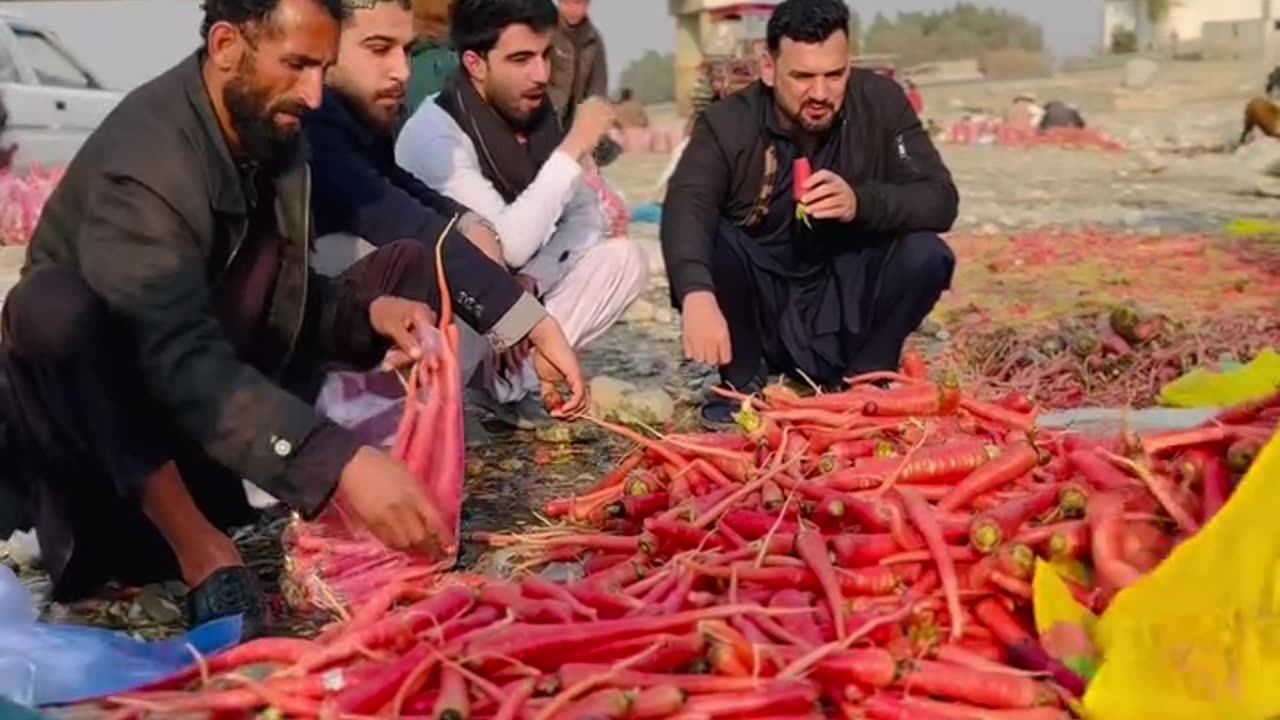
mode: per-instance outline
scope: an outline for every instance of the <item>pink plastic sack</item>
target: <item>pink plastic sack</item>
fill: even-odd
[[[424,349],[424,360],[404,375],[379,371],[367,373],[330,373],[317,400],[317,409],[371,445],[383,447],[410,467],[436,513],[437,553],[429,558],[390,550],[368,533],[345,507],[340,492],[316,521],[292,523],[285,536],[289,585],[286,592],[294,606],[345,609],[361,604],[368,595],[393,582],[427,583],[457,562],[465,473],[460,378],[456,359],[446,347],[438,330],[427,328],[418,339]]]
[[[0,170],[0,245],[24,245],[28,243],[47,199],[61,179],[63,172],[60,168],[49,170],[33,167],[28,173],[19,173],[8,170]]]

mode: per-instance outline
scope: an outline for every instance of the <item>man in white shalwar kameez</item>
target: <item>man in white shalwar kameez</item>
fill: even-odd
[[[613,122],[610,103],[594,97],[576,109],[572,127],[564,131],[547,97],[550,63],[547,53],[559,15],[551,0],[510,0],[497,6],[490,0],[460,0],[452,20],[452,38],[461,66],[439,94],[420,105],[402,128],[396,147],[397,163],[429,185],[487,219],[495,229],[500,246],[492,250],[543,303],[576,349],[601,336],[645,289],[649,270],[643,250],[633,240],[610,232],[598,194],[584,178],[591,168],[591,153]],[[527,428],[537,415],[536,403],[524,402],[538,385],[528,360],[519,360],[513,368],[498,362],[486,376],[487,408],[506,421]]]

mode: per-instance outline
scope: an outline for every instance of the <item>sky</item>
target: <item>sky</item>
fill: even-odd
[[[12,9],[52,27],[108,86],[126,90],[167,68],[195,47],[200,14],[198,0],[63,0],[48,2],[0,0],[0,9]],[[665,0],[594,0],[591,13],[605,36],[612,77],[615,81],[622,68],[648,50],[671,51],[674,41],[674,27]],[[975,4],[1005,8],[1021,13],[1044,26],[1051,51],[1060,57],[1088,53],[1098,44],[1102,0],[972,0]],[[932,10],[952,6],[955,0],[849,0],[867,22],[877,11],[891,15],[901,11]]]

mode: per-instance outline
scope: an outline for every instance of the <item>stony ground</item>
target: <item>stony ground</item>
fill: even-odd
[[[1106,225],[1156,232],[1195,230],[1219,234],[1226,223],[1244,218],[1278,216],[1280,200],[1263,198],[1253,192],[1259,154],[1275,152],[1274,143],[1255,145],[1235,154],[1201,152],[1213,139],[1230,135],[1235,100],[1246,95],[1238,88],[1231,99],[1184,103],[1183,110],[1099,111],[1109,131],[1121,138],[1135,138],[1135,151],[1122,154],[1046,149],[1022,150],[987,147],[944,147],[962,193],[961,230],[1016,230],[1047,226]],[[469,497],[465,519],[468,529],[505,529],[539,524],[535,509],[547,498],[565,493],[610,466],[621,446],[584,426],[567,437],[503,436],[472,456],[469,465]],[[619,325],[584,353],[589,374],[630,382],[642,390],[662,390],[674,405],[651,393],[641,409],[655,423],[687,424],[708,373],[684,363],[680,355],[678,319],[669,311],[655,225],[635,225],[632,234],[648,248],[653,272],[650,288]],[[103,599],[65,607],[40,602],[47,618],[130,628],[146,636],[166,635],[178,626],[181,588],[163,587],[108,593]],[[277,530],[286,519],[277,514],[239,535],[246,554],[269,584],[279,572]],[[667,158],[655,156],[627,156],[606,171],[632,203],[641,202]],[[11,281],[21,256],[17,249],[0,248],[0,294]],[[23,574],[39,597],[45,592],[38,570],[24,566]],[[15,565],[26,559],[22,542],[0,550]],[[602,395],[617,394],[617,382],[596,381]],[[305,630],[306,622],[287,624],[294,630]],[[953,90],[952,109],[963,104]]]

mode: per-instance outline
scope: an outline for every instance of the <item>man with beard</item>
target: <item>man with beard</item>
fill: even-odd
[[[301,117],[320,104],[324,73],[338,51],[340,0],[205,0],[202,49],[127,96],[82,146],[50,200],[31,241],[23,275],[4,306],[0,406],[8,448],[0,466],[28,500],[57,600],[86,596],[109,579],[133,586],[178,577],[187,583],[190,623],[241,614],[247,637],[263,632],[266,620],[263,598],[225,529],[251,520],[241,477],[265,489],[311,519],[335,496],[378,538],[396,549],[431,553],[439,520],[406,466],[316,413],[309,399],[325,364],[402,366],[421,355],[413,331],[432,319],[435,297],[430,256],[413,240],[385,248],[333,283],[309,271],[309,174],[300,140]],[[473,308],[469,320],[489,327]]]
[[[785,0],[776,7],[767,25],[767,48],[759,82],[705,109],[668,185],[660,233],[674,304],[682,313],[684,353],[693,361],[718,366],[723,384],[747,393],[758,391],[769,375],[786,372],[833,388],[853,374],[897,368],[905,339],[925,318],[951,280],[955,257],[937,234],[949,229],[957,216],[958,193],[950,175],[899,85],[870,71],[851,70],[848,60],[848,8],[842,0]],[[731,422],[735,404],[710,398],[701,411],[703,423],[714,428]],[[794,161],[805,157],[814,169],[796,199],[793,189]]]
[[[491,224],[430,188],[395,163],[393,135],[403,110],[414,34],[410,0],[342,0],[345,12],[337,62],[329,71],[321,108],[307,117],[303,125],[312,150],[313,206],[321,253],[332,254],[335,244],[350,262],[363,252],[411,237],[431,251],[452,217],[465,235],[453,232],[445,236],[443,260],[457,307],[498,319],[488,322],[487,343],[468,326],[460,332],[463,343],[461,363],[465,385],[492,349],[504,353],[526,339],[534,354],[533,368],[544,380],[545,397],[550,398],[562,366],[569,374],[569,383],[579,395],[586,385],[570,347],[556,320],[506,270]],[[472,445],[484,441],[479,423],[469,423],[468,440]],[[346,269],[337,265],[326,269],[331,272]]]
[[[608,100],[593,98],[580,105],[571,127],[565,133],[547,96],[551,36],[559,17],[552,0],[461,0],[455,8],[450,32],[462,66],[433,102],[424,103],[405,124],[397,140],[396,153],[400,165],[430,185],[483,216],[496,227],[504,261],[528,291],[540,297],[576,349],[603,334],[643,290],[647,281],[647,262],[637,243],[625,237],[608,237],[599,198],[582,177],[593,149],[611,126],[613,115]],[[519,428],[545,422],[526,397],[537,386],[532,364],[508,355],[494,373],[486,374],[489,386],[471,396],[500,420]]]

